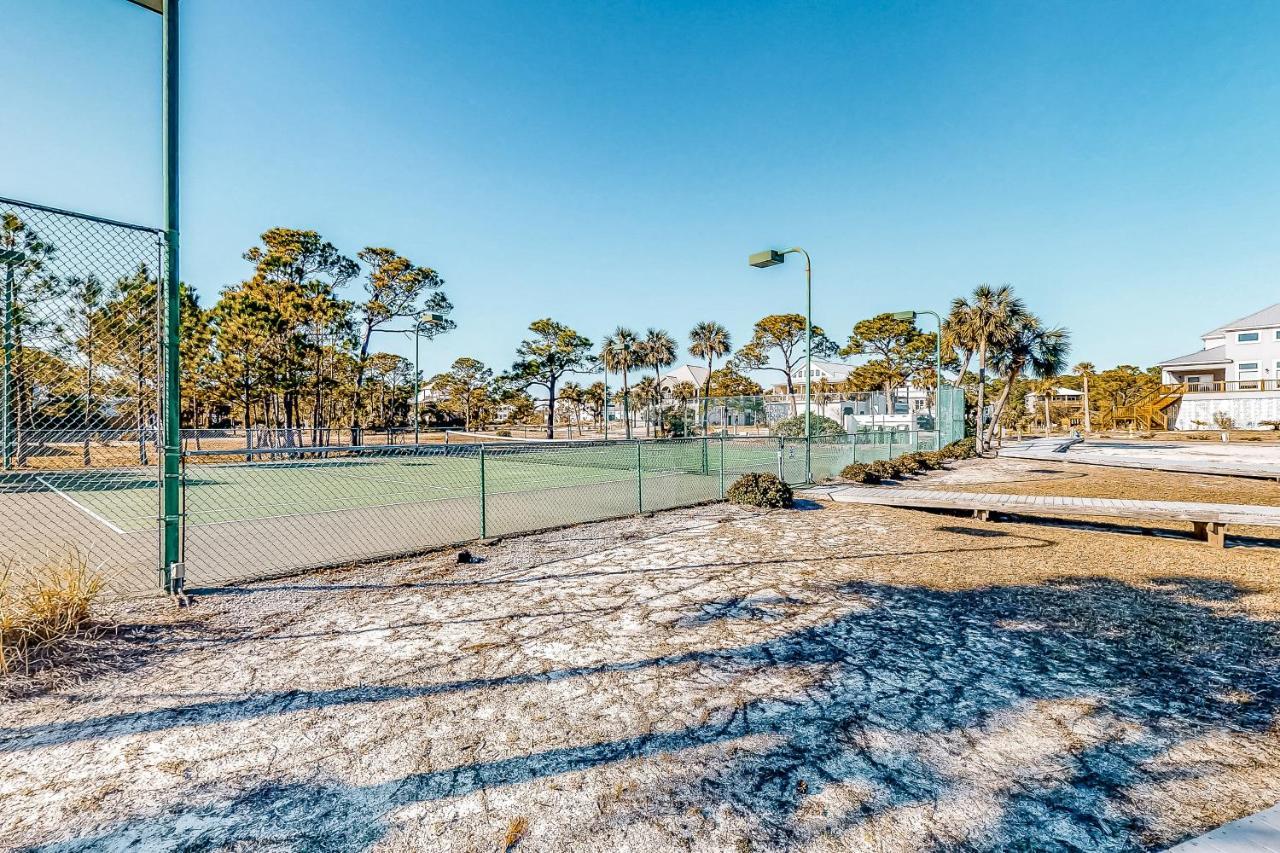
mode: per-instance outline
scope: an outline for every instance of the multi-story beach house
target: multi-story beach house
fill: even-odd
[[[1228,422],[1237,428],[1265,428],[1272,422],[1280,421],[1280,302],[1208,331],[1201,336],[1202,349],[1159,363],[1165,388],[1179,399],[1170,405],[1170,427],[1189,430],[1221,427]]]

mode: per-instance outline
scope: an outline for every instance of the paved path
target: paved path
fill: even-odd
[[[1171,848],[1167,853],[1280,853],[1280,805],[1273,808],[1228,824],[1214,831]]]
[[[1226,524],[1241,524],[1261,526],[1280,526],[1280,507],[1252,505],[1197,502],[1155,501],[1081,497],[993,494],[883,486],[878,487],[830,486],[807,489],[800,496],[813,499],[923,509],[947,509],[971,511],[983,517],[993,512],[1025,515],[1098,516],[1192,522],[1196,527],[1196,532],[1212,544],[1223,546]]]
[[[1039,461],[1068,462],[1111,467],[1241,477],[1280,479],[1280,463],[1265,458],[1268,454],[1247,451],[1235,442],[1229,453],[1215,454],[1199,452],[1203,449],[1195,446],[1185,448],[1170,443],[1148,445],[1080,442],[1065,452],[1055,452],[1037,440],[1001,447],[997,454],[1004,457]],[[1248,451],[1261,451],[1269,448],[1248,448]]]

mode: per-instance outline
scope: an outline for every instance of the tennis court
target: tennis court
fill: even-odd
[[[182,481],[185,553],[189,586],[197,587],[315,567],[401,555],[444,545],[717,500],[736,476],[753,471],[777,473],[792,484],[804,481],[805,440],[770,437],[718,437],[659,441],[511,442],[418,446],[194,451],[186,454]],[[16,527],[9,539],[30,559],[74,547],[87,555],[112,589],[123,594],[155,589],[157,492],[154,468],[24,472],[6,479],[0,497]],[[835,477],[844,465],[932,446],[932,434],[902,434],[884,439],[848,435],[813,441],[811,465],[816,479]],[[47,519],[74,516],[69,524],[50,525]]]

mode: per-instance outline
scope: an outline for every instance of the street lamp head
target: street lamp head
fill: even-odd
[[[433,324],[443,322],[446,317],[442,314],[434,312],[424,312],[419,318],[419,323],[424,324]]]
[[[917,316],[917,312],[908,310],[910,311],[903,311],[895,312],[891,315],[893,320],[901,320],[914,321]]]
[[[785,259],[785,255],[774,250],[770,249],[765,251],[755,253],[749,256],[749,263],[752,267],[759,268],[766,268],[783,263]]]

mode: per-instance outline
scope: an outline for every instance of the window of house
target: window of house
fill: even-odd
[[[1238,369],[1243,372],[1252,371],[1256,371],[1258,368],[1258,362],[1247,362],[1245,363],[1239,363]]]
[[[1256,332],[1242,332],[1237,334],[1237,343],[1243,343],[1258,342],[1260,339],[1260,333]]]

